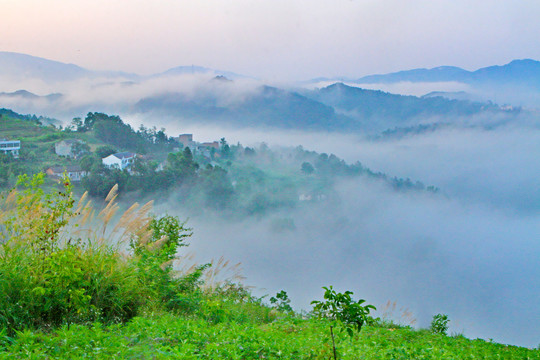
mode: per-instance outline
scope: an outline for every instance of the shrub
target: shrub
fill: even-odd
[[[314,307],[313,311],[318,317],[327,318],[338,322],[349,335],[351,338],[353,335],[353,330],[360,331],[363,325],[368,322],[371,322],[372,318],[369,315],[371,309],[376,310],[376,308],[372,305],[362,305],[366,301],[362,299],[355,301],[352,298],[353,292],[347,291],[344,293],[337,293],[331,285],[330,287],[322,287],[325,289],[324,298],[327,301],[312,301],[311,303]]]
[[[167,309],[179,309],[185,306],[188,295],[196,291],[197,285],[205,266],[197,267],[189,275],[181,277],[174,273],[171,265],[177,250],[191,233],[178,219],[170,216],[156,218],[149,215],[152,203],[141,206],[135,204],[122,215],[113,230],[108,227],[118,208],[115,202],[117,186],[113,188],[107,197],[105,208],[94,219],[94,211],[84,195],[75,209],[69,179],[65,176],[59,190],[46,195],[42,189],[43,173],[30,178],[26,176],[20,177],[16,188],[9,192],[0,205],[0,291],[0,327],[7,329],[9,333],[25,328],[47,328],[64,324],[100,321],[107,322],[125,322],[141,312],[144,307],[163,307]],[[125,246],[128,241],[132,251],[125,255]]]
[[[435,315],[434,315],[430,326],[430,330],[435,333],[439,334],[446,335],[449,327],[448,324],[450,321],[448,317],[448,315],[442,314],[437,314]]]
[[[280,311],[288,313],[292,313],[293,311],[292,307],[290,305],[291,300],[289,298],[287,293],[283,290],[282,290],[278,293],[277,293],[275,297],[270,297],[270,302],[274,308]]]

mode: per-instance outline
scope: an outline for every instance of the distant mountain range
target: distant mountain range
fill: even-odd
[[[48,82],[60,82],[77,80],[82,78],[103,77],[120,77],[135,80],[141,77],[139,75],[117,71],[92,71],[73,64],[67,64],[60,62],[24,54],[9,52],[0,52],[0,77],[26,79],[30,78],[39,79]]]
[[[120,71],[97,71],[89,70],[73,64],[69,64],[24,54],[0,51],[0,77],[15,79],[24,79],[33,78],[42,80],[46,82],[58,82],[73,81],[85,78],[120,78],[133,81],[139,81],[154,77],[162,77],[178,75],[195,74],[209,74],[217,76],[220,75],[233,79],[247,77],[232,72],[216,70],[198,66],[181,66],[170,69],[161,73],[157,73],[149,76],[144,76],[133,73],[129,73]]]
[[[500,108],[494,104],[447,99],[441,96],[429,97],[406,96],[387,93],[382,91],[370,90],[348,86],[342,83],[337,83],[327,87],[306,93],[307,96],[332,108],[341,113],[363,124],[363,128],[369,129],[376,128],[409,125],[421,119],[445,118],[449,119],[490,112],[495,113],[500,112]]]
[[[352,82],[361,84],[376,83],[417,82],[460,82],[470,84],[495,84],[529,86],[540,88],[540,61],[528,59],[514,60],[507,64],[500,66],[492,66],[481,68],[475,71],[469,71],[455,66],[442,66],[429,69],[423,68],[408,70],[385,74],[369,75],[357,79],[343,78],[321,78],[313,79],[309,82]],[[0,77],[29,77],[42,79],[48,81],[68,81],[86,77],[120,77],[133,80],[140,80],[144,78],[191,74],[202,74],[221,75],[231,79],[246,78],[247,76],[227,71],[217,70],[199,66],[179,66],[146,77],[137,74],[118,71],[92,71],[73,64],[69,64],[24,54],[0,51]]]
[[[58,93],[51,94],[43,96],[40,96],[25,90],[17,90],[19,91],[11,92],[0,92],[0,98],[4,97],[9,98],[22,98],[31,100],[42,99],[53,101],[60,99],[62,96],[62,94]]]
[[[491,85],[495,84],[504,85],[517,85],[531,87],[540,89],[540,62],[535,60],[527,59],[522,60],[515,60],[503,66],[491,66],[482,68],[475,71],[468,71],[458,67],[448,66],[443,66],[430,69],[416,69],[403,71],[381,75],[370,75],[355,80],[356,83],[385,83],[408,82],[449,82],[451,81],[477,85]]]
[[[439,96],[424,98],[391,94],[380,91],[362,89],[338,83],[321,89],[290,91],[262,85],[258,90],[231,106],[219,104],[219,98],[212,96],[193,97],[178,93],[167,93],[144,98],[133,107],[133,112],[180,118],[198,122],[228,124],[245,127],[262,126],[304,130],[347,131],[382,131],[389,128],[413,126],[426,121],[438,121],[451,122],[457,119],[479,114],[497,114],[511,118],[520,112],[520,109],[504,110],[494,104],[455,100],[450,100]],[[235,84],[231,83],[231,91]]]
[[[515,107],[502,107],[486,101],[473,101],[481,98],[467,93],[435,91],[422,97],[398,95],[376,90],[369,90],[340,83],[310,90],[302,87],[283,89],[262,84],[255,86],[251,83],[246,88],[243,75],[196,66],[180,66],[149,76],[120,72],[91,71],[81,67],[22,54],[0,52],[0,84],[50,84],[50,95],[38,96],[30,88],[14,91],[0,88],[0,107],[8,107],[23,113],[38,113],[70,120],[73,116],[82,116],[89,111],[100,111],[124,114],[147,114],[190,122],[218,123],[246,127],[264,126],[298,130],[373,132],[399,127],[413,127],[421,124],[442,122],[453,123],[458,119],[480,114],[510,119],[522,110]],[[540,62],[532,60],[516,60],[506,65],[489,67],[470,72],[456,67],[442,67],[431,69],[418,69],[383,75],[373,75],[356,80],[364,83],[419,82],[444,82],[453,81],[471,84],[489,84],[493,87],[510,85],[531,88],[540,87]],[[84,86],[64,87],[62,91],[57,91],[53,84],[89,80],[93,80]],[[197,86],[182,82],[181,75],[204,74]],[[170,83],[169,78],[177,79]]]
[[[168,93],[145,98],[134,105],[133,111],[144,113],[156,113],[162,116],[175,117],[198,122],[215,123],[226,123],[243,126],[259,126],[302,129],[309,130],[333,130],[338,131],[354,128],[359,129],[351,119],[336,113],[333,108],[294,92],[267,86],[262,86],[233,105],[220,105],[219,96],[209,95],[193,98],[180,93]],[[230,92],[234,91],[234,84],[230,83]]]

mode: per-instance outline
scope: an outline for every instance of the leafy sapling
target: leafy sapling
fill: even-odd
[[[291,306],[290,305],[290,300],[287,294],[284,290],[282,290],[278,293],[277,293],[275,297],[270,297],[270,302],[274,308],[280,311],[288,313],[294,312]]]
[[[375,306],[371,305],[363,305],[366,301],[362,299],[355,301],[352,298],[353,292],[347,291],[344,293],[338,293],[331,287],[323,287],[325,290],[324,299],[327,301],[312,301],[311,303],[314,307],[313,311],[319,318],[326,318],[335,321],[342,326],[342,329],[346,331],[351,338],[354,334],[354,330],[359,332],[364,324],[371,322],[372,318],[369,314],[371,309],[376,310]]]
[[[446,335],[449,327],[448,324],[450,321],[447,314],[438,314],[434,315],[431,323],[430,330],[435,333],[439,334]]]
[[[344,293],[339,293],[334,290],[332,286],[322,288],[325,289],[324,297],[325,301],[313,301],[310,303],[314,306],[313,313],[320,318],[325,318],[330,319],[333,323],[341,326],[341,330],[347,332],[351,340],[354,335],[354,330],[359,332],[364,324],[372,321],[372,317],[369,314],[371,309],[376,310],[373,305],[362,305],[366,301],[362,299],[355,301],[352,298],[353,292],[347,291]],[[333,329],[334,325],[330,325],[330,332],[333,345],[334,359],[337,359]]]

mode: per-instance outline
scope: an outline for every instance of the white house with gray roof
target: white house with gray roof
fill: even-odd
[[[106,166],[110,168],[116,168],[122,170],[126,169],[130,172],[130,168],[134,161],[136,154],[129,152],[122,152],[118,153],[112,154],[102,159],[102,163]]]

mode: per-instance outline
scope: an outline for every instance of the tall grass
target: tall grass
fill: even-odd
[[[179,276],[173,270],[172,266],[177,250],[192,233],[178,219],[170,216],[156,218],[150,215],[152,208],[151,202],[144,205],[134,204],[121,215],[117,214],[119,207],[115,201],[117,196],[117,187],[113,188],[107,197],[105,207],[97,213],[85,194],[76,205],[71,192],[71,184],[67,178],[63,179],[58,191],[47,195],[39,188],[43,182],[43,175],[39,174],[31,178],[22,175],[14,189],[3,196],[0,202],[0,295],[0,326],[11,332],[26,328],[48,328],[70,323],[113,322],[125,322],[148,308],[182,309],[187,308],[184,299],[198,290],[196,285],[205,267],[195,267],[189,275]]]

